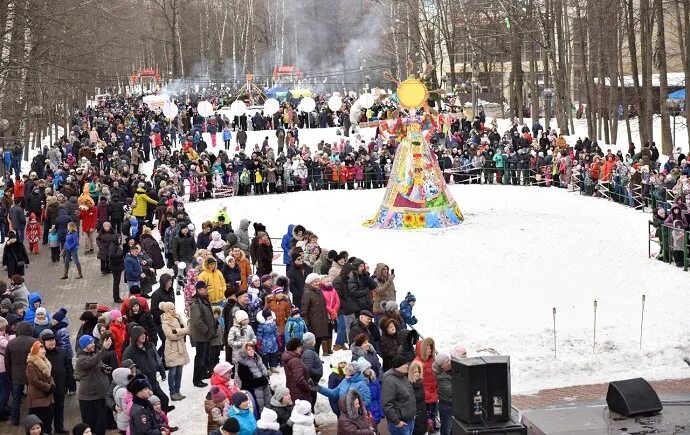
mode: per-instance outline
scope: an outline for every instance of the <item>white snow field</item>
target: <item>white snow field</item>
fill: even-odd
[[[362,222],[375,214],[385,190],[308,192],[210,200],[186,205],[197,227],[226,205],[235,226],[244,218],[265,223],[271,237],[281,238],[289,223],[301,223],[318,235],[322,248],[348,251],[372,264],[384,262],[395,269],[399,302],[409,290],[417,296],[416,314],[421,335],[435,337],[439,350],[446,350],[459,343],[468,348],[470,357],[495,352],[511,356],[513,393],[531,393],[546,388],[603,382],[640,376],[650,380],[689,377],[690,368],[681,360],[690,350],[686,337],[690,324],[686,311],[690,278],[681,270],[647,257],[648,214],[602,200],[582,196],[562,189],[487,185],[465,185],[449,187],[466,219],[459,227],[441,230],[402,231],[378,230],[362,227]],[[179,426],[183,434],[205,434],[206,418],[202,403],[208,390],[192,387],[193,362],[184,370],[182,394],[187,396],[170,415],[171,424]],[[318,140],[338,140],[334,129],[300,130],[301,141],[314,149]],[[316,417],[319,424],[336,422],[326,399],[319,394]],[[272,146],[276,145],[274,132],[249,132],[248,150],[268,136]],[[642,343],[640,349],[640,329],[643,293],[646,297]],[[678,127],[678,142],[687,153],[686,132]],[[596,348],[594,344],[594,299],[597,303]],[[627,152],[625,133],[621,134],[617,146]],[[271,384],[285,383],[282,373],[272,376]],[[362,129],[362,139],[371,140],[373,129]],[[587,128],[579,121],[577,134],[584,138]],[[556,308],[556,355],[552,309]],[[506,129],[509,121],[499,120],[499,132]],[[178,311],[183,309],[182,297],[177,298]],[[326,361],[325,378],[331,372]],[[150,173],[151,162],[143,170]],[[193,361],[194,348],[188,347]],[[575,134],[567,139],[574,144]],[[167,382],[160,383],[167,392]]]

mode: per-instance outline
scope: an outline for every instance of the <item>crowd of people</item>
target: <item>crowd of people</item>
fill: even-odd
[[[65,434],[65,396],[76,394],[81,422],[72,433],[102,435],[110,427],[131,434],[169,434],[177,430],[166,418],[189,387],[205,389],[208,434],[310,434],[319,430],[313,414],[318,395],[325,396],[338,420],[338,433],[373,434],[383,420],[392,434],[450,433],[451,403],[450,358],[467,356],[462,346],[439,352],[432,337],[420,338],[413,313],[416,298],[410,291],[397,295],[394,272],[383,262],[370,267],[365,254],[322,249],[316,232],[301,225],[288,225],[278,249],[263,223],[242,219],[235,229],[228,210],[220,210],[212,220],[192,223],[184,202],[213,197],[227,188],[236,196],[311,189],[380,188],[386,184],[398,143],[395,134],[385,141],[381,133],[367,143],[357,136],[310,147],[299,142],[299,128],[286,116],[274,124],[278,147],[274,152],[267,139],[248,153],[243,121],[201,117],[189,104],[172,123],[134,98],[117,97],[73,115],[69,134],[33,156],[28,173],[23,171],[19,144],[3,144],[5,188],[0,191],[0,235],[8,280],[0,283],[0,418],[25,426],[28,433]],[[676,234],[687,229],[688,162],[679,152],[661,167],[654,143],[637,153],[632,145],[627,155],[605,153],[587,138],[569,147],[562,137],[536,123],[530,128],[515,122],[503,136],[481,116],[469,121],[459,112],[428,137],[447,182],[522,184],[564,187],[578,184],[582,193],[608,197],[629,206],[659,205],[654,211],[655,222],[673,226],[673,255],[678,263]],[[33,257],[49,249],[52,263],[63,263],[62,279],[69,279],[72,262],[76,268],[75,280],[85,278],[79,257],[98,259],[102,276],[112,277],[112,304],[90,304],[79,317],[80,326],[74,335],[64,306],[43,307],[41,294],[28,291],[24,277]],[[205,144],[203,132],[222,136],[226,146]],[[183,369],[192,363],[193,385],[182,385]],[[274,251],[280,250],[286,273],[276,273]],[[229,142],[234,134],[238,144],[233,156]],[[153,159],[151,174],[141,171]],[[194,347],[193,363],[188,351],[188,341]],[[22,417],[23,396],[29,411]],[[347,106],[339,116],[348,119]]]

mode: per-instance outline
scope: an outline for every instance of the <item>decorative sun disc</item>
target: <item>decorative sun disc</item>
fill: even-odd
[[[398,97],[401,107],[408,109],[413,109],[421,107],[428,99],[428,92],[425,86],[421,80],[414,78],[409,78],[398,85],[397,92]]]

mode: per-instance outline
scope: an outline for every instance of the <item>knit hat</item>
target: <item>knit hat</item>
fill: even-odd
[[[261,413],[260,420],[261,422],[266,423],[276,423],[278,417],[276,412],[269,408],[265,407],[264,408]]]
[[[262,317],[266,320],[273,317],[273,314],[271,310],[269,309],[264,309],[261,314],[262,314]]]
[[[203,288],[207,288],[207,284],[204,281],[200,280],[198,281],[197,281],[195,286],[196,290],[202,289]]]
[[[236,418],[232,417],[226,419],[222,426],[221,425],[222,430],[231,433],[238,433],[241,429],[239,423]]]
[[[130,369],[137,366],[136,365],[131,359],[125,359],[121,361],[120,366],[120,367]]]
[[[246,289],[238,289],[235,293],[235,297],[238,298],[243,295],[248,293],[248,290]]]
[[[90,429],[90,426],[85,423],[77,423],[72,430],[72,434],[75,435],[83,435],[87,429]]]
[[[227,399],[227,396],[225,392],[217,386],[213,385],[210,390],[211,400],[216,403],[218,403],[222,402]]]
[[[399,368],[407,364],[409,364],[409,361],[404,357],[400,355],[396,355],[392,360],[391,365],[392,368]]]
[[[384,311],[389,312],[393,311],[399,307],[395,301],[387,301],[384,303],[382,303],[382,309],[383,307]]]
[[[113,321],[114,321],[119,318],[122,317],[122,313],[117,309],[114,309],[110,311],[110,316]]]
[[[35,341],[32,346],[30,350],[30,355],[38,355],[39,350],[43,347],[43,343],[40,341]]]
[[[45,307],[40,307],[36,309],[35,314],[41,314],[45,316],[47,316],[47,309],[46,311]]]
[[[173,302],[169,302],[163,301],[159,303],[159,310],[165,313],[167,313],[173,309],[175,308],[175,304]]]
[[[291,257],[291,259],[293,262],[298,258],[303,256],[303,253],[300,251],[295,251],[290,255]]]
[[[355,361],[359,367],[361,372],[364,373],[364,372],[372,367],[371,363],[365,358],[364,357],[360,357]]]
[[[291,393],[290,392],[288,388],[284,386],[280,385],[278,385],[275,389],[274,393],[272,397],[272,398],[279,402],[287,395]]]
[[[220,376],[224,375],[232,370],[232,364],[228,362],[224,361],[222,361],[215,365],[214,370],[213,368],[214,373]]]
[[[95,338],[90,335],[87,334],[82,336],[79,339],[79,345],[80,349],[84,349],[95,342]]]
[[[450,355],[444,352],[438,352],[435,357],[434,364],[434,366],[436,366],[440,367],[446,362],[450,360]]]
[[[300,314],[301,316],[301,312],[300,308],[296,307],[292,307],[291,310],[290,315],[291,317],[297,315],[295,314]]]
[[[138,374],[134,376],[130,375],[131,380],[127,386],[127,390],[133,395],[135,395],[142,390],[147,388],[151,389],[151,385],[145,375],[141,374]]]
[[[309,401],[303,400],[299,400],[299,399],[295,401],[294,408],[299,414],[305,415],[309,415],[311,412],[311,404]]]
[[[358,363],[353,361],[354,362],[350,362],[346,365],[345,370],[349,372],[352,375],[354,375],[361,372],[361,371],[360,367]]]
[[[245,320],[248,320],[248,313],[243,310],[238,310],[235,314],[235,320],[239,323]]]
[[[270,274],[265,274],[261,276],[260,281],[262,283],[266,282],[267,281],[271,281],[273,280],[273,276]]]
[[[40,340],[42,340],[45,344],[45,341],[52,340],[56,339],[54,332],[50,329],[44,329],[39,335]]]
[[[156,405],[154,404],[159,403],[162,401],[155,395],[151,395],[148,399],[151,405]]]
[[[53,320],[54,320],[59,323],[63,321],[66,317],[67,313],[67,309],[63,307],[53,314]]]
[[[348,254],[346,251],[342,251],[335,256],[333,261],[336,262],[340,261],[341,260],[347,260],[348,258]],[[330,252],[329,255],[330,257]]]
[[[12,307],[12,302],[10,298],[4,298],[0,304],[0,308],[11,309]]]
[[[416,298],[412,293],[408,292],[405,298],[406,303],[407,302],[411,302],[416,301]]]
[[[310,332],[307,332],[303,334],[302,340],[303,344],[313,346],[316,344],[316,339],[314,334]]]
[[[138,299],[139,298],[134,297],[130,297],[129,302],[129,308],[131,308],[137,305],[141,306],[141,304]]]
[[[232,395],[232,401],[234,406],[238,407],[243,403],[249,400],[246,394],[242,392],[237,392]]]
[[[287,342],[285,346],[287,351],[295,351],[300,347],[302,346],[302,342],[303,341],[298,338],[294,337],[287,341]]]
[[[320,279],[321,279],[321,275],[315,273],[312,273],[308,274],[305,280],[305,284],[311,284],[316,281]]]
[[[327,258],[332,261],[336,261],[335,260],[338,256],[338,252],[334,250],[330,250],[327,255]]]
[[[336,367],[341,363],[343,362],[347,363],[351,361],[351,358],[350,353],[342,350],[340,350],[332,353],[330,357],[330,363],[331,367],[335,368]]]

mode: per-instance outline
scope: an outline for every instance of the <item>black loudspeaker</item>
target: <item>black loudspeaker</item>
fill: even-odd
[[[458,359],[452,358],[451,374],[453,394],[452,401],[453,417],[466,423],[480,423],[487,418],[481,414],[481,411],[475,411],[475,406],[474,401],[478,391],[481,398],[482,408],[487,399],[487,366],[483,359],[479,358],[470,358]]]
[[[479,358],[453,359],[451,372],[453,391],[453,416],[457,419],[470,424],[486,422],[501,422],[510,420],[511,402],[510,371],[510,358],[506,356],[488,356]]]
[[[527,428],[522,424],[511,420],[507,422],[482,424],[467,424],[453,417],[452,422],[452,435],[523,435],[527,434]]]
[[[511,404],[511,389],[510,360],[510,356],[486,356],[482,358],[486,364],[487,370],[487,392],[488,402],[485,403],[484,407],[487,412],[489,422],[501,422],[510,420]]]
[[[608,387],[606,401],[610,411],[620,414],[626,417],[645,414],[654,414],[660,412],[663,408],[658,396],[650,384],[645,380],[640,378],[611,382]]]

